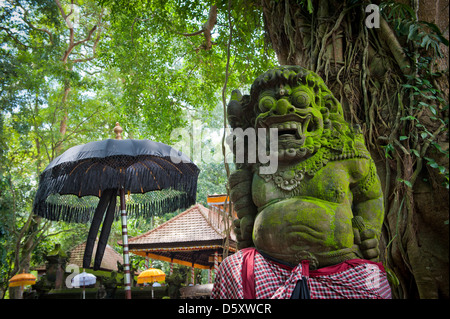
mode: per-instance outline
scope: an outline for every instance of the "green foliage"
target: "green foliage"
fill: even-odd
[[[309,13],[312,14],[314,10],[313,1],[311,0],[302,0],[301,2],[303,6],[306,6]]]
[[[441,43],[447,46],[450,45],[448,41],[443,35],[439,28],[433,23],[422,21],[417,21],[414,10],[408,5],[391,1],[388,1],[380,3],[381,11],[389,21],[392,21],[396,30],[400,36],[406,36],[407,40],[415,43],[426,50],[431,49],[439,56],[442,56],[440,45]]]
[[[208,9],[211,4],[207,1],[166,1],[162,3],[157,1],[124,3],[120,1],[102,1],[111,11],[111,24],[115,34],[102,44],[103,51],[102,60],[106,65],[116,68],[122,75],[124,93],[122,99],[124,119],[135,137],[141,136],[142,129],[151,136],[167,142],[172,128],[186,125],[186,113],[193,110],[210,111],[220,103],[219,92],[224,83],[229,30],[226,4],[218,3],[217,23],[211,35],[212,48],[205,48],[205,38],[203,34],[188,36],[202,29],[202,25],[208,20]],[[261,29],[262,22],[260,13],[252,9],[233,10],[233,43],[231,61],[233,70],[229,77],[229,86],[234,88],[249,84],[254,75],[265,69],[274,60],[265,49]],[[233,2],[233,6],[244,6],[239,2]],[[246,20],[243,14],[252,17]]]
[[[226,194],[226,182],[227,184],[226,174],[223,163],[203,163],[199,165],[200,171],[198,184],[197,191],[197,201],[205,206],[207,205],[207,195],[220,194]]]
[[[406,81],[401,84],[405,96],[410,96],[410,100],[400,120],[404,122],[405,127],[409,127],[409,135],[401,135],[398,140],[408,143],[407,147],[409,151],[415,158],[424,159],[429,167],[437,170],[444,178],[443,186],[449,189],[449,168],[439,164],[435,160],[425,156],[425,151],[430,144],[432,148],[431,153],[437,156],[443,155],[448,158],[449,151],[442,148],[436,141],[437,135],[448,131],[448,119],[445,115],[449,107],[448,101],[444,100],[444,94],[435,84],[437,79],[444,74],[431,71],[436,57],[442,57],[441,46],[449,46],[449,42],[442,34],[440,30],[435,24],[417,20],[415,12],[409,5],[388,1],[381,4],[381,11],[385,18],[393,23],[395,30],[399,36],[404,38],[411,47],[406,47],[405,51],[413,63],[409,74],[405,75]],[[432,121],[432,125],[423,123],[423,114],[427,114],[427,118]],[[394,149],[392,145],[386,145],[385,150],[387,155]],[[411,182],[399,179],[409,187],[413,187]],[[431,127],[438,130],[432,132]],[[408,132],[405,128],[403,133]]]
[[[433,153],[439,155],[439,152],[448,158],[449,154],[449,150],[443,150],[441,146],[435,141],[437,135],[448,130],[448,118],[443,116],[444,112],[448,109],[448,104],[443,97],[443,92],[435,88],[431,81],[437,76],[430,72],[430,68],[431,58],[419,56],[417,59],[416,68],[419,75],[408,76],[408,83],[402,85],[406,92],[408,92],[412,97],[409,107],[414,114],[421,114],[425,112],[430,120],[435,123],[434,127],[438,129],[434,132],[430,132],[431,128],[420,120],[419,117],[410,115],[402,118],[402,120],[411,122],[414,129],[414,134],[415,145],[419,145],[423,148],[424,145],[431,145]],[[443,175],[445,179],[443,186],[449,189],[449,172],[448,168],[435,162],[435,160],[428,157],[416,146],[411,148],[410,151],[416,157],[422,157],[430,167],[438,170],[439,174]]]
[[[221,91],[227,75],[229,92],[236,88],[248,87],[254,78],[275,63],[274,53],[265,46],[261,11],[243,1],[233,1],[231,10],[232,36],[229,74],[225,73],[230,31],[227,1],[217,3],[217,22],[211,32],[211,47],[207,48],[205,34],[187,35],[201,30],[208,18],[211,1],[138,1],[126,2],[113,0],[76,2],[78,11],[67,19],[75,27],[71,31],[54,0],[15,1],[5,0],[0,12],[0,117],[1,245],[0,249],[2,290],[15,265],[13,259],[22,252],[13,250],[17,246],[22,247],[29,235],[38,239],[31,260],[32,265],[41,264],[43,255],[56,243],[61,243],[66,251],[85,239],[88,226],[59,223],[36,220],[36,232],[26,232],[26,236],[19,235],[30,213],[39,175],[50,161],[69,147],[91,141],[113,137],[112,130],[117,120],[121,123],[126,138],[147,138],[171,144],[170,135],[175,128],[186,126],[188,118],[196,118],[204,122],[214,122],[215,127],[222,127],[224,121],[221,103]],[[200,163],[202,173],[199,182],[199,201],[206,202],[206,193],[224,191],[225,176],[221,162],[212,164]],[[131,221],[130,231],[137,234],[162,221],[155,220],[154,224]],[[67,15],[72,8],[71,1],[61,0],[62,7]],[[111,243],[115,245],[120,236],[120,231],[112,235]],[[67,125],[66,132],[60,133],[63,121]],[[98,25],[91,37],[87,37],[94,25]],[[73,43],[80,43],[69,50],[73,32]]]

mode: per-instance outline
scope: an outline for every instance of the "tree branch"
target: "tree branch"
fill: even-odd
[[[92,48],[92,56],[87,58],[77,59],[72,60],[71,62],[74,63],[85,62],[93,60],[96,56],[96,48],[98,44],[100,39],[100,35],[101,33],[100,28],[97,34],[97,35],[97,36],[94,42],[94,44]]]
[[[187,37],[195,36],[200,34],[203,33],[205,38],[205,43],[195,50],[197,51],[202,48],[206,50],[210,50],[211,49],[213,44],[216,44],[211,41],[211,32],[217,22],[217,6],[213,4],[210,8],[207,22],[204,23],[201,30],[191,33],[177,33]]]
[[[225,140],[227,129],[227,114],[226,93],[228,80],[229,76],[229,72],[231,49],[231,44],[233,36],[232,32],[233,28],[231,17],[231,0],[228,0],[228,14],[229,36],[227,46],[227,57],[225,75],[225,79],[222,91],[223,117],[224,115],[224,132],[222,138],[222,151],[224,158],[224,164],[227,176],[228,179],[230,175],[229,165],[226,160],[225,144]],[[227,186],[227,190],[229,194],[229,190]]]
[[[20,1],[15,1],[12,3],[10,3],[10,5],[14,5],[22,9],[24,15],[22,19],[31,29],[38,31],[47,33],[49,37],[50,44],[53,44],[53,34],[48,30],[43,28],[39,28],[33,25],[27,18],[28,12],[19,2]],[[36,49],[43,48],[46,46],[40,46],[36,47],[31,45],[28,45],[24,43],[8,29],[4,27],[0,26],[0,30],[4,30],[10,38],[14,40],[16,43],[24,48],[32,48]]]
[[[98,21],[96,25],[90,30],[89,31],[87,36],[85,39],[75,42],[74,44],[72,40],[71,39],[71,43],[63,58],[63,61],[67,61],[70,54],[76,46],[80,45],[89,41],[96,30],[97,30],[97,36],[92,47],[92,56],[87,58],[77,59],[71,60],[72,63],[76,63],[85,62],[93,60],[96,56],[96,49],[98,44],[100,40],[101,30],[101,23],[104,12],[103,8],[100,13]]]
[[[44,32],[48,34],[50,43],[53,44],[53,35],[49,30],[42,28],[35,27],[27,18],[28,14],[28,10],[26,10],[17,0],[16,4],[24,11],[24,15],[23,20],[29,27],[37,31],[39,31]]]
[[[351,8],[351,7],[344,9],[340,14],[335,23],[333,27],[329,32],[324,35],[321,41],[321,47],[319,52],[318,55],[317,63],[315,72],[318,74],[321,63],[321,61],[326,51],[326,47],[329,37],[333,35],[340,26],[342,21],[346,14]]]
[[[14,40],[16,43],[24,47],[25,48],[29,48],[32,47],[23,43],[16,37],[10,32],[10,30],[1,26],[0,25],[0,30],[4,30],[10,38]]]
[[[88,36],[85,39],[78,41],[74,43],[73,39],[74,37],[74,31],[72,27],[70,30],[70,36],[69,45],[63,56],[62,60],[65,64],[68,60],[68,58],[75,47],[90,40],[92,36],[92,35],[97,28],[97,25],[93,25],[95,26],[88,32]],[[82,61],[77,61],[80,62]]]
[[[198,31],[193,33],[178,33],[184,36],[189,36],[187,37],[191,36],[195,36],[200,34],[204,32],[204,30],[202,29]]]
[[[74,47],[81,44],[86,42],[90,40],[92,36],[92,35],[95,31],[97,29],[97,25],[94,25],[92,29],[88,32],[88,36],[85,39],[78,41],[73,44],[73,48]]]
[[[210,7],[209,16],[207,21],[203,26],[205,39],[206,40],[205,49],[206,50],[207,50],[211,49],[212,45],[211,40],[211,32],[215,25],[217,21],[217,6],[213,5]]]
[[[44,236],[45,232],[49,229],[51,225],[51,221],[46,221],[42,227],[42,228],[38,229],[31,234],[30,235],[27,240],[23,245],[23,247],[28,247],[28,249],[25,249],[21,252],[23,257],[19,264],[19,270],[24,268],[24,267],[28,260],[28,258],[27,258],[35,248],[42,240],[42,239],[46,237]],[[39,237],[35,238],[38,234],[40,232]],[[34,213],[30,213],[31,216]]]
[[[432,136],[427,139],[424,144],[420,152],[420,156],[417,161],[416,169],[415,170],[411,176],[410,182],[413,184],[417,178],[423,166],[423,159],[432,141],[435,139],[445,126],[444,124],[441,124],[437,130],[432,134]]]
[[[25,224],[22,228],[17,236],[16,240],[15,255],[15,268],[20,267],[16,270],[19,271],[20,271],[21,262],[20,261],[20,253],[21,241],[25,234],[28,230],[32,220],[33,215],[34,214],[30,213],[27,220]]]
[[[231,0],[228,0],[228,12],[229,36],[227,46],[227,58],[225,74],[225,79],[224,84],[222,90],[222,97],[224,120],[224,132],[222,138],[222,151],[224,159],[224,165],[228,179],[230,175],[230,172],[228,164],[226,160],[225,141],[227,124],[226,107],[226,94],[227,86],[229,75],[230,57],[233,27],[231,17]],[[228,207],[229,215],[231,217],[232,208],[231,207],[231,203],[227,199],[224,208],[223,216],[225,224],[227,237],[226,237],[224,253],[224,257],[228,255],[229,245],[229,235],[231,230],[231,226],[228,222],[228,216],[226,212]],[[230,190],[227,182],[226,190],[227,188],[227,198],[230,198]]]
[[[408,59],[394,32],[389,25],[386,20],[380,17],[380,26],[377,30],[386,42],[397,63],[401,69],[404,74],[410,74],[411,70],[410,64]]]
[[[73,25],[71,25],[71,24],[67,18],[73,13],[73,7],[74,1],[72,0],[71,3],[71,8],[70,12],[66,15],[62,6],[59,0],[55,0],[55,2],[59,9],[61,13],[61,15],[66,22],[69,28],[73,29]]]

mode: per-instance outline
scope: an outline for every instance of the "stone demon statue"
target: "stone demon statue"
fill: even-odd
[[[233,129],[253,129],[259,133],[263,129],[277,129],[277,171],[266,174],[260,168],[265,166],[258,160],[254,163],[236,161],[236,171],[229,177],[230,195],[238,218],[234,222],[239,251],[223,261],[218,272],[212,294],[212,298],[390,298],[390,289],[383,266],[377,262],[379,254],[378,243],[384,214],[382,190],[374,163],[365,146],[363,137],[358,128],[352,128],[344,119],[341,105],[317,74],[297,66],[283,66],[264,73],[255,80],[248,96],[235,90],[228,105],[228,120]],[[271,142],[267,133],[267,146]]]

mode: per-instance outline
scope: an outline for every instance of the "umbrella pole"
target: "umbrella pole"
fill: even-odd
[[[131,283],[130,268],[129,255],[128,246],[127,223],[127,215],[125,203],[125,191],[122,187],[120,190],[120,206],[122,225],[122,235],[123,247],[124,269],[124,275],[125,297],[127,299],[131,299]]]

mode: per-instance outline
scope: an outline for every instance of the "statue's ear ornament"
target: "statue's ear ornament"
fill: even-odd
[[[236,89],[237,90],[233,90],[231,94],[231,100],[232,100],[236,101],[241,102],[243,97],[242,92],[241,94],[240,90]]]
[[[232,90],[231,98],[227,106],[227,114],[228,120],[231,126],[235,127],[240,125],[240,119],[242,119],[243,113],[243,107],[241,102],[242,102],[243,97],[242,93],[238,90],[234,90],[233,92]]]

